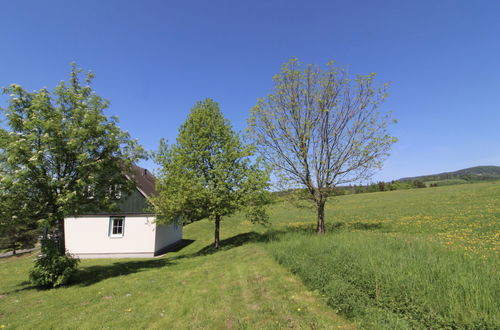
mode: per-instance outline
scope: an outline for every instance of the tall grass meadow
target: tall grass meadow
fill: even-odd
[[[373,232],[344,232],[319,236],[313,234],[293,233],[284,235],[281,239],[267,245],[277,261],[299,276],[310,289],[318,291],[328,304],[339,313],[358,322],[365,328],[398,328],[419,329],[444,328],[493,329],[499,326],[500,283],[498,274],[494,264],[442,246],[438,244],[414,238]]]

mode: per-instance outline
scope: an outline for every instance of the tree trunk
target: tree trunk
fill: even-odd
[[[12,251],[13,255],[16,255],[16,245],[15,241],[12,245]]]
[[[215,219],[215,248],[218,249],[220,248],[220,217],[218,214]]]
[[[316,229],[317,233],[324,233],[325,231],[324,218],[324,214],[325,200],[321,198],[320,200],[316,202],[317,212],[317,227]]]

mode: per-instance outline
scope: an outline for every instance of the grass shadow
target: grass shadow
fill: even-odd
[[[195,240],[189,239],[182,239],[180,242],[172,246],[165,251],[165,253],[170,252],[178,252],[184,248],[195,242]]]
[[[220,241],[220,248],[218,249],[215,248],[213,243],[202,248],[196,252],[189,254],[173,257],[168,260],[172,260],[188,258],[202,256],[206,256],[218,252],[224,251],[250,243],[261,242],[265,242],[273,239],[286,232],[281,230],[271,230],[264,233],[251,232],[241,233],[236,235],[229,238],[224,239]]]
[[[88,286],[110,278],[127,275],[139,272],[147,269],[164,267],[175,263],[165,258],[158,259],[137,260],[131,261],[126,261],[114,262],[113,264],[89,266],[80,268],[74,276],[68,286]]]
[[[182,250],[184,248],[195,242],[195,240],[189,239],[181,239],[180,241],[163,249],[159,251],[160,252],[154,256],[157,257],[161,257],[168,253],[174,252],[178,252]]]
[[[351,223],[350,226],[352,229],[361,230],[374,230],[383,229],[384,227],[382,223],[383,222],[353,222],[355,223]]]
[[[83,287],[92,285],[99,282],[110,278],[127,275],[140,272],[148,269],[165,267],[176,263],[166,258],[159,258],[155,259],[151,259],[124,261],[115,262],[111,264],[90,266],[84,267],[79,267],[69,282],[60,288],[75,286],[79,286]],[[0,292],[1,295],[5,295],[30,290],[37,290],[41,291],[53,289],[52,287],[34,286],[28,281],[23,281],[16,285],[18,289],[13,290],[6,292]],[[191,244],[191,240],[187,240],[186,244]],[[179,249],[184,246],[180,246]]]
[[[237,247],[241,246],[248,243],[255,242],[262,242],[267,240],[271,237],[269,232],[263,234],[252,231],[253,232],[242,233],[226,239],[221,240],[220,243],[221,247],[218,249],[215,248],[213,244],[206,246],[192,255],[199,256],[203,256],[215,253],[216,252],[228,250]]]
[[[22,281],[15,286],[21,288],[15,289],[10,291],[0,292],[0,296],[8,295],[24,291],[33,290],[41,290],[44,288],[40,288],[33,285],[28,281]]]
[[[325,224],[325,233],[334,233],[339,231],[352,230],[376,230],[387,229],[382,222],[345,222],[334,222]],[[316,225],[312,224],[306,225],[303,224],[299,225],[290,225],[285,228],[285,232],[295,232],[312,234],[316,233]]]
[[[224,251],[250,243],[261,242],[268,242],[274,240],[279,240],[282,235],[289,233],[316,234],[316,226],[312,224],[310,225],[290,225],[280,229],[270,229],[263,233],[251,232],[241,233],[226,239],[221,240],[220,243],[221,247],[218,249],[215,248],[213,243],[204,247],[195,253],[176,257],[172,258],[177,259],[209,255],[217,252]],[[352,223],[338,222],[334,222],[325,225],[326,233],[332,233],[347,230],[377,230],[384,229],[382,222],[356,222]]]

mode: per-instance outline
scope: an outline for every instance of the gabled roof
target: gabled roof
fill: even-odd
[[[152,173],[146,169],[133,164],[132,169],[132,178],[136,185],[137,189],[146,197],[159,195],[155,188],[155,182],[156,180]]]

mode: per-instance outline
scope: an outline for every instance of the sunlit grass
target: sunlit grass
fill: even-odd
[[[323,236],[300,234],[287,234],[280,240],[267,246],[277,259],[294,273],[298,274],[309,287],[323,294],[327,303],[338,312],[348,317],[359,321],[363,327],[372,329],[389,328],[454,328],[489,329],[497,327],[500,323],[498,311],[500,307],[500,281],[494,264],[490,262],[486,263],[479,259],[460,252],[447,249],[438,244],[415,239],[410,235],[402,234],[398,236],[381,234],[374,232],[345,232]]]
[[[26,282],[35,255],[0,259],[0,328],[81,328],[85,329],[104,328],[134,329],[139,328],[180,329],[269,329],[292,328],[322,329],[333,328],[354,328],[353,324],[342,319],[315,294],[308,290],[299,279],[277,263],[259,243],[247,244],[253,236],[244,234],[245,226],[239,226],[238,221],[228,220],[222,237],[226,250],[215,253],[211,250],[213,223],[203,221],[186,226],[184,236],[189,244],[178,252],[172,252],[161,258],[149,259],[128,259],[82,260],[78,274],[71,285],[51,290],[36,290]]]
[[[489,182],[485,183],[440,187],[339,196],[328,201],[326,212],[326,223],[332,225],[337,225],[336,229],[356,230],[351,225],[361,223],[381,225],[380,231],[411,234],[431,241],[435,241],[447,246],[482,255],[498,257],[500,252],[500,182]],[[313,210],[305,208],[297,209],[285,202],[275,205],[271,211],[274,225],[278,228],[288,226],[291,222],[292,226],[313,226],[315,218]]]
[[[329,234],[320,236],[311,233],[314,216],[312,210],[300,209],[290,212],[288,206],[279,205],[273,210],[275,219],[287,219],[294,222],[288,225],[285,220],[275,222],[277,228],[294,228],[296,232],[284,234],[267,247],[278,260],[294,273],[298,274],[309,287],[322,293],[326,302],[335,310],[352,319],[359,321],[363,328],[460,328],[483,329],[500,327],[500,279],[498,275],[500,215],[500,184],[497,182],[346,196],[339,197],[327,207],[327,222],[330,226]]]
[[[250,328],[278,329],[291,327],[324,329],[355,326],[336,315],[336,311],[353,320],[355,324],[371,328],[425,328],[432,324],[459,328],[489,326],[498,327],[498,268],[500,221],[500,182],[340,196],[327,202],[326,219],[329,234],[319,237],[303,231],[314,228],[315,214],[312,208],[296,208],[286,202],[279,202],[270,208],[271,224],[267,227],[250,224],[241,213],[223,221],[221,227],[223,250],[215,253],[211,247],[213,240],[213,223],[206,220],[185,226],[184,237],[187,244],[182,250],[155,259],[83,260],[72,285],[52,290],[37,290],[26,283],[28,270],[32,267],[34,255],[0,259],[0,325],[9,328],[216,328]],[[366,312],[355,312],[357,307]]]

